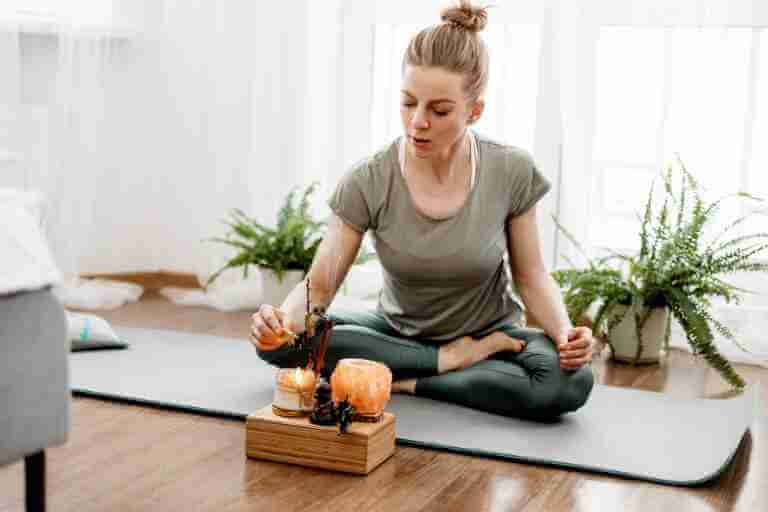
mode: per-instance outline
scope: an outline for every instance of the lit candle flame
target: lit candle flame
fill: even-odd
[[[295,382],[297,388],[301,388],[304,381],[303,370],[302,372],[301,368],[297,367],[294,373],[294,384]]]
[[[281,384],[287,388],[294,389],[302,393],[313,391],[316,381],[315,372],[310,368],[306,368],[296,367],[293,372],[285,373]]]

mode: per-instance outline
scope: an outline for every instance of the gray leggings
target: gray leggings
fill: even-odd
[[[498,414],[546,421],[579,408],[586,402],[594,384],[592,369],[590,362],[577,370],[565,370],[559,367],[559,355],[551,339],[541,330],[506,325],[496,328],[512,337],[526,340],[524,350],[518,353],[508,351],[500,352],[470,367],[437,375],[439,346],[428,342],[402,336],[376,311],[343,311],[332,309],[328,314],[335,322],[326,353],[325,373],[330,374],[341,358],[362,358],[382,362],[390,368],[394,380],[417,378],[415,395],[451,402]],[[273,351],[259,351],[259,356],[268,363],[281,367],[291,367],[306,364],[307,354],[285,346]],[[473,338],[480,338],[493,331],[473,333]]]

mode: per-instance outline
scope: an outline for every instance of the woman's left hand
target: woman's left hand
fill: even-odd
[[[587,327],[573,327],[564,331],[556,340],[560,358],[560,365],[562,369],[574,370],[578,369],[592,360],[593,353],[595,342],[591,329]]]

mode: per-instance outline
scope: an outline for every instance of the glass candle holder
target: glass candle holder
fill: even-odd
[[[314,394],[316,379],[314,371],[309,368],[283,368],[278,370],[276,377],[275,390],[272,404],[274,413],[281,416],[303,416],[311,413],[314,405]]]
[[[331,377],[332,399],[337,404],[345,399],[355,408],[359,416],[371,418],[376,418],[380,417],[391,396],[392,373],[388,367],[381,363],[364,359],[340,359]]]

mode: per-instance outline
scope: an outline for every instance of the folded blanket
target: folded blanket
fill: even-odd
[[[0,295],[6,295],[23,291],[37,290],[58,283],[61,278],[60,273],[54,262],[41,227],[42,196],[37,192],[6,188],[0,188],[0,254],[2,258],[0,269]]]

